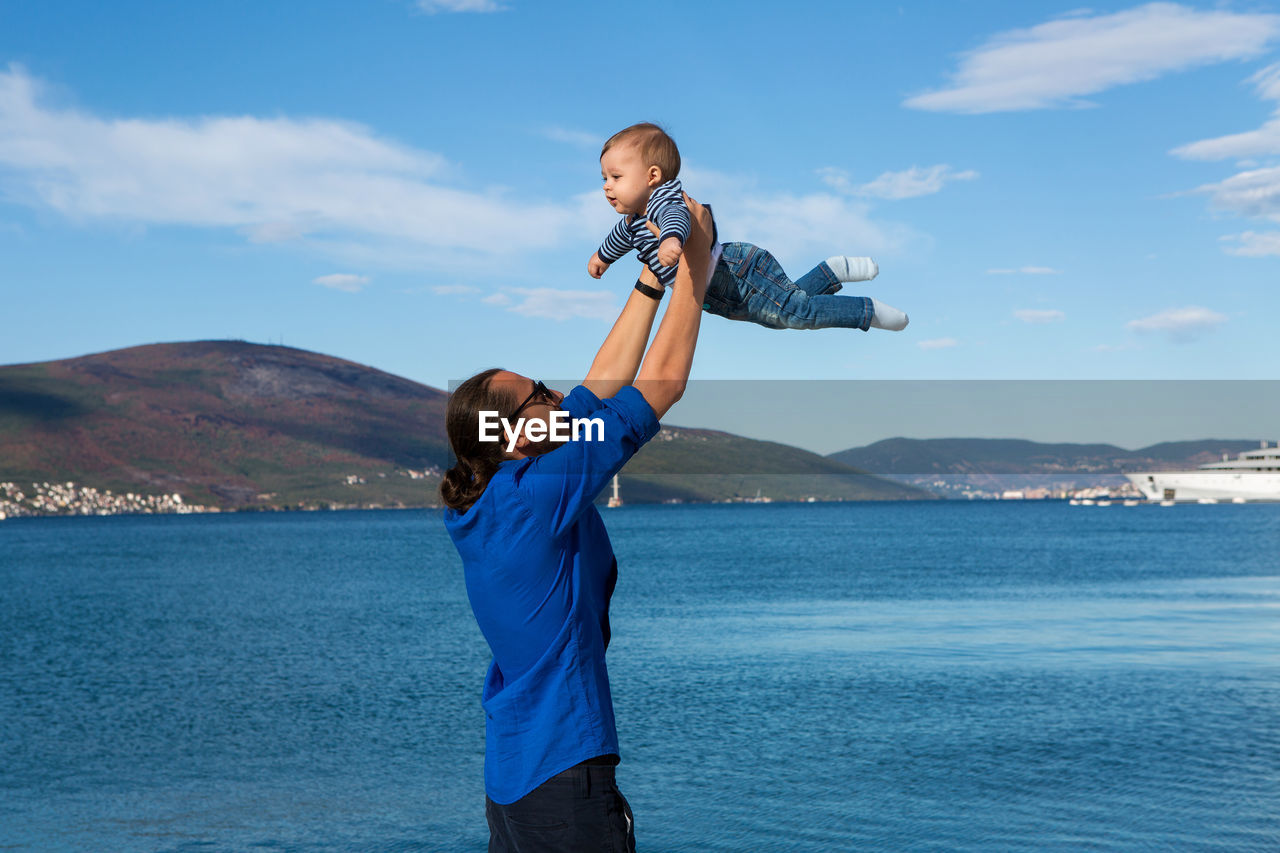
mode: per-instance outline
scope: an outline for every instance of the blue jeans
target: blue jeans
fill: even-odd
[[[731,319],[749,321],[774,329],[854,328],[867,331],[874,313],[870,298],[832,295],[842,286],[826,263],[822,262],[799,280],[793,282],[769,252],[749,243],[726,243],[707,290],[703,310]]]

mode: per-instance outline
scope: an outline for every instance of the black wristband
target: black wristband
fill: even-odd
[[[658,301],[661,300],[665,292],[665,288],[653,288],[637,280],[635,285],[635,289],[644,295]]]

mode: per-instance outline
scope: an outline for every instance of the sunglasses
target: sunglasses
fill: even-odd
[[[534,387],[532,392],[515,410],[508,418],[513,421],[525,408],[539,400],[555,405],[557,402],[554,392],[549,389],[542,381],[535,381]]]

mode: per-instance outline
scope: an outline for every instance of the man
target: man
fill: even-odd
[[[594,499],[633,454],[658,431],[658,421],[682,395],[689,376],[710,265],[710,212],[689,198],[694,223],[665,316],[646,354],[645,349],[662,293],[646,269],[580,385],[563,396],[526,377],[503,370],[487,370],[462,383],[450,397],[446,426],[457,464],[446,473],[440,491],[446,504],[445,523],[463,560],[468,593],[477,621],[494,655],[482,691],[486,722],[485,788],[491,851],[635,851],[633,816],[614,779],[619,750],[605,660],[610,635],[608,610],[618,568]],[[576,418],[600,419],[603,428],[566,441],[543,437],[557,408]],[[515,443],[484,440],[480,424],[497,416],[518,427]]]

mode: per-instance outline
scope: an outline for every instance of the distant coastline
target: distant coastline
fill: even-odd
[[[237,341],[197,341],[134,347],[65,360],[0,367],[0,511],[5,517],[396,508],[433,507],[439,478],[452,461],[443,428],[447,393],[364,365],[305,350]],[[1047,444],[1015,439],[889,439],[823,456],[794,446],[713,430],[668,425],[628,463],[621,476],[624,504],[974,499],[1032,500],[1138,497],[1123,472],[1190,467],[1256,446],[1256,441],[1210,440],[1161,444],[1132,451],[1105,444]]]

